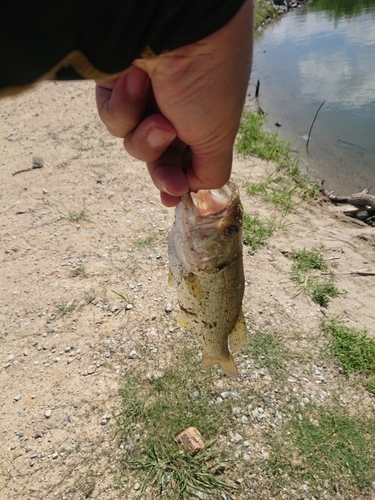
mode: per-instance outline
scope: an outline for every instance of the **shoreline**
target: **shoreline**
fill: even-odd
[[[255,30],[262,30],[264,26],[286,14],[291,10],[300,8],[303,5],[312,1],[313,0],[255,0]]]

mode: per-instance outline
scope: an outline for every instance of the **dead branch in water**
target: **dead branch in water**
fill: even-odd
[[[317,184],[320,190],[325,197],[334,203],[348,203],[357,206],[369,207],[375,210],[375,196],[368,194],[368,189],[363,189],[361,192],[352,194],[348,196],[333,195],[333,191],[330,192],[323,187],[325,180],[323,179],[319,181],[318,180]]]
[[[325,101],[323,101],[319,107],[316,113],[310,128],[308,135],[306,146],[306,150],[309,155],[312,156],[309,151],[308,148],[311,134],[312,130],[313,127],[319,112],[323,105],[324,105]]]

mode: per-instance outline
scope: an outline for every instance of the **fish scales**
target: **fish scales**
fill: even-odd
[[[178,299],[182,314],[178,325],[187,327],[200,336],[203,345],[202,368],[206,369],[211,366],[218,363],[228,376],[238,376],[238,371],[229,349],[234,350],[241,348],[246,342],[246,326],[242,311],[242,302],[244,290],[244,278],[242,256],[242,236],[243,214],[237,186],[230,181],[221,189],[200,191],[183,196],[180,204],[176,207],[174,223],[169,234],[169,244],[170,278],[176,285]]]

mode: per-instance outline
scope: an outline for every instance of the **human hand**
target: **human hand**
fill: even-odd
[[[251,62],[252,36],[252,0],[247,0],[233,19],[218,31],[198,42],[160,55],[150,59],[136,59],[131,68],[118,78],[97,84],[96,97],[100,117],[113,135],[124,138],[124,145],[129,154],[146,162],[152,180],[161,193],[162,202],[167,206],[177,206],[182,194],[200,189],[211,189],[221,187],[229,179],[232,160],[232,151],[248,83]]]

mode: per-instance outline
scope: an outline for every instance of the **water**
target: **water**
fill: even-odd
[[[254,96],[254,84],[260,79],[259,104],[269,116],[269,125],[283,139],[292,139],[292,147],[301,154],[302,163],[310,171],[312,178],[325,178],[327,189],[334,189],[337,194],[347,194],[372,186],[375,193],[375,0],[316,0],[311,4],[290,12],[283,18],[270,25],[256,36],[252,76],[249,91]],[[306,154],[306,140],[316,112],[323,101],[325,102],[318,115],[310,136],[309,149],[310,154]],[[281,123],[281,127],[273,126],[277,122]]]

